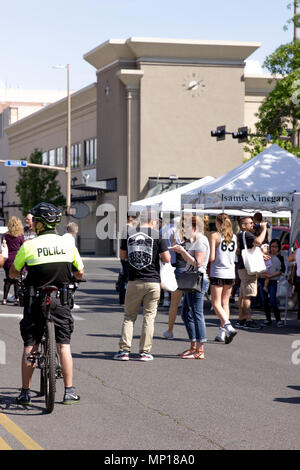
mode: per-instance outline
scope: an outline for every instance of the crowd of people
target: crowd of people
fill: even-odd
[[[239,328],[253,330],[272,325],[272,313],[274,314],[276,327],[283,327],[277,300],[278,280],[286,271],[279,240],[273,239],[268,244],[267,225],[256,214],[256,218],[245,216],[239,220],[239,232],[235,234],[230,216],[222,212],[215,217],[215,231],[210,231],[207,217],[184,214],[176,224],[171,220],[167,227],[162,227],[157,213],[147,209],[138,218],[128,213],[128,222],[122,234],[120,252],[123,274],[124,308],[124,315],[119,343],[119,350],[114,356],[115,360],[129,361],[134,327],[141,305],[143,306],[143,322],[139,345],[139,360],[145,362],[153,360],[152,349],[155,319],[161,295],[161,281],[160,274],[161,264],[172,264],[178,283],[184,273],[194,272],[201,281],[198,289],[175,290],[171,291],[168,328],[162,335],[168,339],[174,339],[173,329],[181,300],[181,316],[187,332],[189,347],[177,355],[186,360],[193,359],[204,360],[207,335],[204,307],[205,298],[209,298],[213,309],[219,321],[219,332],[214,341],[230,344],[234,339]],[[3,235],[0,247],[0,267],[4,267],[5,274],[2,304],[6,305],[10,286],[14,285],[14,304],[19,305],[18,291],[21,278],[25,280],[24,285],[34,286],[35,292],[45,283],[50,282],[61,286],[63,282],[69,282],[72,274],[80,280],[84,273],[83,264],[75,244],[78,228],[77,224],[70,223],[64,235],[59,237],[54,229],[61,219],[61,211],[51,204],[41,203],[26,216],[24,228],[21,220],[14,216],[9,219],[7,232]],[[70,340],[73,329],[71,303],[62,304],[57,297],[53,317],[58,314],[59,320],[55,327],[55,333],[62,364],[65,387],[64,403],[69,404],[80,400],[73,386],[72,375],[73,371]],[[37,349],[42,329],[37,327],[37,317],[40,313],[40,303],[35,309],[25,301],[24,315],[20,324],[21,334],[24,341],[24,350],[22,358],[22,390],[17,400],[19,404],[30,404],[30,382],[34,367],[25,360]],[[248,274],[242,254],[246,244],[249,249],[256,247],[262,250],[266,269],[258,274]],[[300,248],[288,256],[288,262],[293,264],[291,280],[298,297],[298,321],[300,325]],[[251,301],[259,292],[266,318],[260,326],[251,316]],[[239,290],[239,317],[233,326],[230,316],[230,306],[233,288]],[[55,251],[61,257],[59,270],[56,265],[56,258],[51,260],[45,254],[54,243],[64,248]],[[39,259],[38,253],[44,252],[43,259]],[[37,249],[45,245],[45,252]],[[60,321],[64,317],[67,323]]]
[[[19,306],[19,293],[22,281],[26,274],[26,266],[15,279],[11,279],[9,275],[10,268],[13,264],[18,251],[23,244],[29,240],[36,238],[36,233],[34,229],[33,217],[31,213],[28,213],[25,218],[25,225],[23,225],[22,221],[19,217],[13,216],[8,220],[7,228],[8,228],[7,232],[3,234],[0,246],[0,250],[4,246],[7,250],[7,256],[3,261],[3,268],[5,272],[5,276],[3,290],[2,305],[6,305],[8,301],[16,306]],[[62,235],[74,248],[76,239],[78,232],[78,224],[71,222],[67,224],[65,233]],[[12,285],[15,293],[8,299],[8,296]]]
[[[207,338],[204,310],[204,301],[209,291],[211,306],[219,320],[219,332],[214,341],[230,344],[236,335],[238,329],[257,330],[272,324],[272,312],[275,319],[275,325],[279,328],[283,326],[277,296],[278,281],[286,271],[284,260],[280,253],[281,248],[279,239],[272,239],[268,244],[267,223],[263,221],[260,213],[256,213],[254,217],[245,216],[240,218],[238,234],[234,233],[232,222],[227,214],[221,213],[215,217],[215,231],[210,232],[207,222],[208,217],[185,214],[177,224],[172,221],[166,226],[160,227],[159,217],[152,212],[144,211],[148,219],[141,223],[131,218],[131,226],[122,237],[120,256],[122,265],[127,267],[123,272],[127,288],[124,303],[124,317],[118,353],[113,357],[118,360],[129,360],[134,324],[140,307],[143,303],[143,324],[140,345],[140,360],[153,360],[151,352],[155,318],[159,302],[160,263],[171,263],[175,270],[176,279],[183,271],[192,270],[202,274],[202,289],[183,292],[179,289],[165,294],[170,295],[168,328],[162,335],[167,339],[174,339],[173,330],[178,309],[181,301],[181,316],[185,326],[190,343],[189,348],[178,355],[183,359],[205,359],[204,348]],[[242,252],[245,248],[244,243],[248,249],[259,246],[265,262],[265,270],[257,274],[249,274],[245,267]],[[298,320],[300,324],[300,248],[288,258],[289,263],[295,261],[297,268],[293,282],[298,295]],[[252,319],[251,308],[253,300],[259,296],[265,315],[265,320],[260,324]],[[233,288],[239,290],[238,305],[238,318],[233,325],[230,318],[230,309]]]

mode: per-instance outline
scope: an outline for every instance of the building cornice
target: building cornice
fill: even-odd
[[[59,123],[60,120],[66,119],[67,107],[67,98],[65,98],[44,108],[16,122],[5,129],[5,131],[10,138],[13,136],[17,136],[23,133],[37,128],[41,126],[48,125],[54,121]],[[92,106],[96,106],[97,97],[96,90],[96,83],[94,83],[76,92],[71,95],[71,115],[72,119],[76,118],[77,113],[83,110],[88,110]]]
[[[257,95],[262,94],[266,95],[270,93],[274,88],[278,80],[282,79],[282,76],[278,76],[274,77],[275,76],[264,74],[266,75],[245,75],[245,95]]]
[[[247,58],[262,45],[257,42],[217,41],[186,40],[182,39],[140,38],[133,38],[126,39],[111,39],[86,53],[83,58],[98,70],[102,69],[118,60],[137,60],[156,57],[156,60],[170,59],[191,61],[199,59],[213,61],[227,61],[242,62]]]

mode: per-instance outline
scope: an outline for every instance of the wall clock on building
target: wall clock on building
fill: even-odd
[[[182,83],[182,87],[185,92],[185,93],[194,98],[201,95],[205,89],[206,86],[203,80],[200,75],[195,72],[193,73],[187,74]]]

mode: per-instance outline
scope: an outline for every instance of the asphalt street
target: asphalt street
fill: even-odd
[[[179,315],[174,329],[175,337],[172,341],[161,337],[167,327],[168,309],[160,306],[157,315],[152,352],[154,356],[153,362],[143,363],[138,360],[138,343],[142,320],[140,314],[135,326],[131,360],[127,362],[113,361],[113,354],[117,351],[124,309],[119,305],[115,285],[120,265],[118,259],[84,258],[87,284],[82,284],[76,294],[76,302],[81,308],[74,311],[75,329],[72,340],[72,349],[74,361],[74,384],[81,397],[81,403],[69,406],[62,405],[63,383],[58,381],[55,408],[52,414],[46,414],[43,399],[38,396],[39,382],[38,372],[34,374],[32,386],[32,406],[17,406],[15,399],[19,392],[22,344],[18,326],[23,310],[10,304],[0,307],[0,449],[91,450],[184,450],[190,452],[197,450],[299,449],[300,369],[300,339],[295,312],[288,312],[287,325],[280,329],[273,326],[256,331],[239,330],[230,346],[214,342],[218,329],[218,322],[207,301],[205,307],[208,336],[205,360],[183,360],[177,355],[188,346],[186,331]],[[256,311],[252,317],[260,323],[264,318],[262,312]],[[237,309],[233,306],[231,317],[233,321],[237,318]],[[3,285],[3,269],[0,278],[0,291]]]

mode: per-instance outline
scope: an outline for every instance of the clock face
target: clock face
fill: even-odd
[[[194,98],[201,95],[205,89],[206,86],[203,80],[199,74],[195,72],[188,74],[184,79],[182,85],[183,90],[190,96]]]

